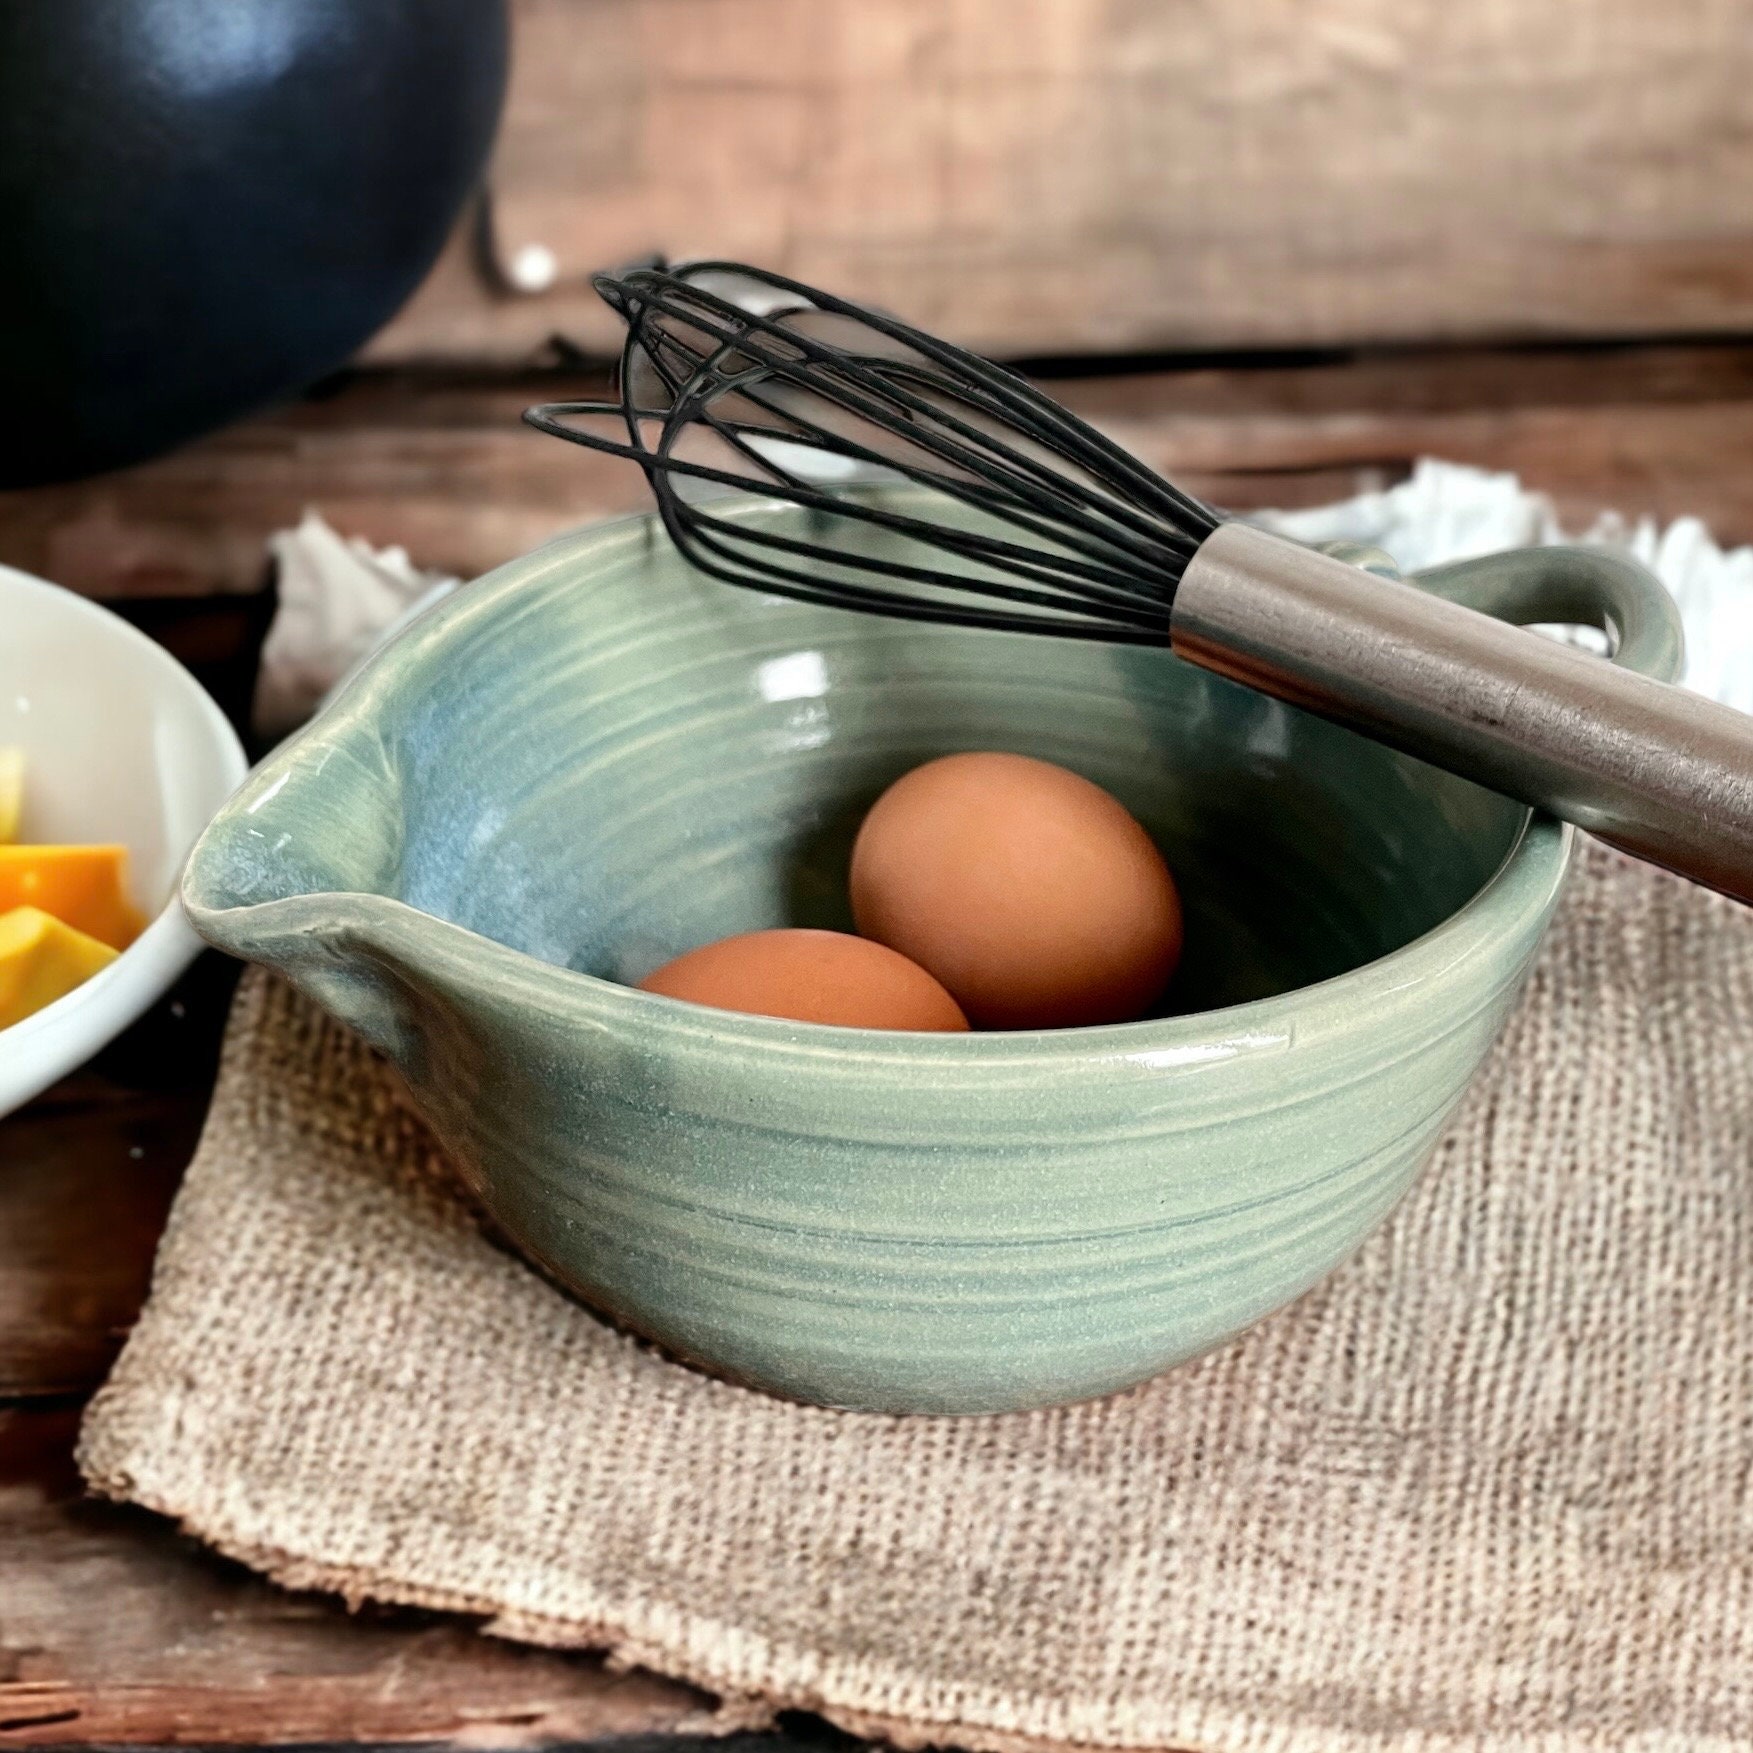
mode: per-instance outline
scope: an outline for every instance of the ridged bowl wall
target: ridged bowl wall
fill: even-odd
[[[184,883],[191,918],[212,942],[278,968],[391,1056],[499,1227],[566,1287],[681,1356],[776,1393],[831,1405],[909,1412],[984,1412],[1065,1401],[1123,1387],[1229,1339],[1342,1262],[1407,1190],[1512,1002],[1560,890],[1569,832],[1506,801],[1156,652],[913,626],[741,594],[692,574],[648,518],[574,534],[492,575],[413,624],[307,732],[267,761],[202,839]],[[1067,764],[1116,793],[1156,835],[1185,889],[1189,950],[1163,1016],[1120,1027],[959,1037],[839,1030],[704,1010],[622,984],[714,936],[785,922],[846,927],[845,864],[859,814],[892,778],[932,755],[1009,748]]]

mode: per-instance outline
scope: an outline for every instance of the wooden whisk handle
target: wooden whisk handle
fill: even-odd
[[[1753,904],[1753,717],[1402,581],[1387,579],[1247,525],[1229,522],[1202,543],[1177,588],[1171,616],[1171,648],[1182,657],[1577,824],[1627,851],[1741,901]],[[1625,617],[1627,562],[1554,548],[1516,557],[1524,571],[1544,565],[1559,587],[1545,598],[1569,604],[1568,618],[1612,622]],[[1648,578],[1645,622],[1620,648],[1635,661],[1671,672],[1678,655],[1677,614],[1657,581]]]

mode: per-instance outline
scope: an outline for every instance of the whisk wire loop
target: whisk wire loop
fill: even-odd
[[[713,402],[732,392],[766,411],[782,424],[766,431],[768,436],[812,435],[812,425],[798,410],[759,392],[756,385],[773,378],[821,396],[822,379],[807,375],[816,366],[842,391],[842,404],[861,422],[913,449],[921,448],[921,421],[934,421],[956,437],[938,442],[932,451],[995,490],[984,506],[996,514],[1027,512],[1030,502],[1009,485],[1018,469],[1028,474],[1039,498],[1044,493],[1061,519],[1080,508],[1104,514],[1141,537],[1133,550],[1140,561],[1150,561],[1163,540],[1162,529],[1109,496],[1104,497],[1012,448],[997,462],[991,454],[991,435],[948,412],[945,402],[997,415],[980,400],[939,374],[922,372],[902,362],[886,363],[883,373],[862,369],[855,359],[761,317],[724,328],[709,328],[722,342],[685,380],[662,366],[663,354],[677,350],[672,336],[662,336],[654,348],[645,329],[639,334],[673,398],[672,415],[679,426],[691,419],[707,423],[722,436],[733,430],[714,411]],[[897,469],[960,498],[967,484],[962,478],[859,442],[852,433],[840,431],[816,439],[849,458]],[[697,321],[698,311],[671,298],[648,301],[661,312]],[[782,348],[758,350],[750,343],[770,334],[782,336]],[[1038,519],[1018,518],[1039,539],[1049,534]],[[909,379],[936,393],[939,402],[909,391]],[[754,357],[754,364],[728,369],[726,362],[741,355]],[[1064,444],[1051,447],[1068,462],[1080,463]],[[1110,539],[1124,540],[1125,529],[1109,532]],[[801,364],[782,349],[803,354]]]
[[[1167,616],[1164,594],[1139,581],[1139,575],[1100,568],[1088,560],[1055,564],[1053,548],[1021,546],[974,530],[945,527],[852,494],[812,486],[762,458],[774,472],[764,495],[881,528],[943,552],[1050,586],[1057,595],[1020,591],[996,577],[980,578],[967,570],[948,576],[942,570],[793,539],[747,527],[736,528],[735,538],[747,545],[787,551],[817,560],[818,566],[848,568],[927,587],[980,591],[1021,601],[1038,602],[1064,612],[1097,600],[1160,630]],[[662,477],[675,476],[748,492],[750,480],[735,472],[587,434],[565,423],[568,417],[595,417],[619,413],[618,403],[580,402],[547,405],[531,423],[544,431],[652,466]],[[657,494],[659,510],[674,539],[692,557],[713,529],[731,529],[721,516],[699,516],[699,504],[688,504],[667,485]],[[980,509],[984,496],[970,489],[957,495]],[[759,589],[756,576],[735,580]]]
[[[640,464],[673,541],[703,569],[730,583],[894,615],[1096,638],[1162,641],[1177,579],[1218,518],[1011,373],[887,317],[776,276],[730,263],[702,263],[681,274],[649,269],[599,281],[599,291],[629,326],[616,400],[546,404],[524,416],[537,429]],[[725,495],[684,491],[687,484],[789,501],[810,512],[878,529],[895,540],[854,544],[789,536],[727,514]],[[906,479],[955,499],[980,515],[974,528],[857,493],[831,477],[836,464],[856,475]],[[718,295],[708,282],[727,277],[760,295],[762,309]],[[624,439],[573,423],[616,420]]]
[[[942,366],[950,381],[964,381],[984,388],[1023,430],[1029,420],[1045,422],[1048,428],[1100,458],[1105,468],[1130,481],[1143,495],[1162,504],[1172,519],[1207,534],[1219,520],[1215,512],[1156,473],[1119,445],[1069,414],[1062,406],[1013,372],[883,313],[775,273],[732,262],[708,261],[689,266],[685,277],[638,269],[621,283],[602,276],[598,287],[628,285],[646,289],[659,279],[713,302],[733,318],[750,316],[744,308],[716,298],[697,283],[707,276],[726,276],[780,291],[793,298],[792,311],[815,309],[841,316]]]

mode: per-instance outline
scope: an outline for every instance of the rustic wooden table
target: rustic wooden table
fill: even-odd
[[[118,477],[0,498],[0,559],[128,607],[243,715],[268,602],[260,593],[264,538],[316,505],[346,534],[403,545],[424,565],[471,577],[579,520],[641,503],[636,478],[518,427],[520,407],[595,387],[535,364],[557,330],[602,353],[613,339],[588,274],[659,248],[726,250],[882,302],[985,350],[1036,360],[1068,400],[1195,490],[1233,507],[1318,501],[1400,480],[1423,454],[1518,471],[1579,524],[1607,505],[1666,518],[1697,512],[1727,541],[1753,540],[1753,344],[1753,285],[1745,96],[1753,55],[1744,7],[1711,0],[1583,0],[1558,8],[1333,0],[1305,16],[1255,0],[1207,8],[880,0],[831,7],[781,0],[515,0],[515,66],[488,211],[459,230],[438,270],[352,374],[287,410]],[[0,1743],[451,1742],[494,1746],[688,1732],[709,1702],[658,1679],[489,1640],[454,1620],[364,1612],[271,1589],[149,1517],[83,1499],[72,1457],[79,1416],[142,1302],[158,1232],[201,1125],[230,979],[212,962],[103,1059],[0,1125]],[[505,269],[530,257],[554,270],[540,296],[515,296]]]
[[[101,1380],[146,1292],[155,1241],[202,1124],[232,972],[209,958],[167,1002],[92,1065],[0,1125],[0,1743],[449,1742],[498,1746],[691,1732],[703,1726],[709,1700],[649,1675],[609,1673],[599,1661],[497,1643],[453,1619],[346,1609],[329,1599],[283,1593],[201,1550],[156,1518],[84,1498],[72,1459],[81,1406]],[[0,498],[0,557],[132,607],[242,712],[253,643],[261,638],[263,537],[318,504],[344,532],[405,543],[421,561],[464,574],[482,570],[575,520],[639,502],[638,484],[616,469],[520,431],[516,409],[581,387],[570,378],[384,372],[356,377],[286,412],[121,477]],[[1426,453],[1518,470],[1579,521],[1607,504],[1666,517],[1698,511],[1729,541],[1753,535],[1753,347],[1705,344],[1278,356],[1063,380],[1058,390],[1158,464],[1230,506],[1312,501],[1398,480]]]

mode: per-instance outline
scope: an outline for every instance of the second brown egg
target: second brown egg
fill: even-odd
[[[670,961],[638,983],[644,990],[710,1007],[844,1027],[935,1032],[965,1032],[969,1024],[952,998],[930,974],[886,946],[844,933],[810,929],[781,928],[746,933],[711,942]]]

